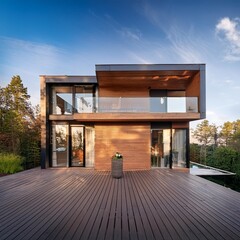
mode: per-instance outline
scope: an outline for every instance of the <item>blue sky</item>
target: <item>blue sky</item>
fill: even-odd
[[[207,99],[207,118],[210,122],[219,125],[227,121],[233,121],[240,118],[240,0],[203,0],[199,1],[189,0],[108,0],[85,0],[0,0],[0,83],[2,87],[9,83],[13,75],[20,75],[31,96],[31,100],[34,105],[39,103],[39,75],[95,75],[95,64],[128,63],[151,63],[155,64],[178,63],[206,63]]]

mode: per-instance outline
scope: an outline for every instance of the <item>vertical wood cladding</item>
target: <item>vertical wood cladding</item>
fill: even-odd
[[[191,82],[188,85],[186,89],[186,96],[189,97],[200,97],[200,73],[197,73],[193,78]]]
[[[122,153],[123,157],[123,170],[150,169],[150,124],[144,123],[124,123],[108,124],[100,123],[95,125],[95,170],[111,170],[111,157],[117,152]]]

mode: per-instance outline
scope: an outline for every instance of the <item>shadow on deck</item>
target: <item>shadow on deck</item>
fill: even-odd
[[[181,239],[185,240],[204,239],[240,239],[240,193],[231,190],[201,178],[188,173],[165,169],[154,169],[146,171],[140,171],[124,172],[123,179],[113,179],[109,172],[100,172],[87,169],[72,168],[70,169],[33,169],[16,174],[0,178],[0,239],[25,239],[50,239],[65,240],[76,239],[170,239],[176,240]]]

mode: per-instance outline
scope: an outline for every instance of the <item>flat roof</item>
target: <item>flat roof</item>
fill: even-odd
[[[97,83],[97,79],[96,76],[77,76],[59,75],[40,75],[40,77],[43,77],[47,83],[63,83],[61,82],[68,83]]]
[[[176,70],[174,71],[181,70],[205,70],[205,64],[96,64],[96,71],[171,71]]]

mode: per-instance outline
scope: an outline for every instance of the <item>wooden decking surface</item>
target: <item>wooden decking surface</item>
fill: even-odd
[[[141,171],[125,172],[123,179],[113,179],[109,172],[99,172],[87,169],[72,168],[70,169],[49,169],[45,170],[35,169],[0,178],[0,239],[14,239],[21,240],[32,239],[66,240],[77,239],[170,239],[175,240],[214,239],[221,240],[240,239],[240,194],[224,187],[217,185],[199,177],[186,173],[163,169],[154,169],[147,171]]]

